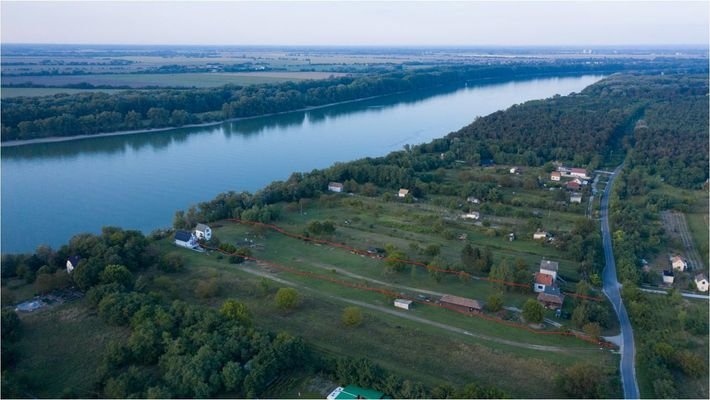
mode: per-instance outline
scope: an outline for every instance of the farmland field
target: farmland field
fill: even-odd
[[[4,87],[0,89],[0,98],[27,97],[33,97],[53,95],[61,93],[69,94],[86,93],[91,92],[116,93],[122,91],[121,89],[84,89],[62,88],[26,88]]]
[[[152,86],[169,87],[215,87],[227,84],[244,85],[249,85],[311,79],[322,79],[343,74],[324,72],[250,72],[248,73],[185,73],[163,74],[104,74],[82,75],[70,75],[52,76],[48,75],[28,76],[9,76],[3,77],[3,84],[19,84],[28,83],[50,86],[62,86],[83,83],[87,83],[97,86],[126,86],[137,88]]]

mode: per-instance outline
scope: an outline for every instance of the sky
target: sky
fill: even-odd
[[[0,42],[5,43],[137,44],[242,45],[456,46],[674,45],[683,44],[708,46],[710,2],[652,2],[572,1],[534,2],[491,1],[477,2],[359,2],[349,1],[295,2],[238,2],[92,1],[74,2],[4,1],[0,2]]]

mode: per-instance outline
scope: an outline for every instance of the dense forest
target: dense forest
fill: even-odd
[[[524,78],[534,76],[597,73],[609,73],[631,69],[656,71],[669,67],[684,67],[691,70],[703,70],[706,66],[688,60],[679,65],[674,61],[625,64],[620,62],[606,63],[546,63],[525,65],[448,67],[382,74],[249,86],[245,87],[230,85],[224,87],[203,89],[131,91],[109,94],[99,92],[68,95],[61,94],[34,98],[23,97],[3,99],[1,141],[20,140],[60,136],[87,135],[110,132],[182,126],[191,124],[206,123],[242,117],[249,117],[381,95],[477,80]]]

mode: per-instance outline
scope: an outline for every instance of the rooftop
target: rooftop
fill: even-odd
[[[553,276],[548,274],[538,272],[536,273],[535,274],[535,282],[538,284],[542,284],[548,286],[552,285],[553,281]]]
[[[210,227],[204,224],[200,223],[195,227],[195,230],[199,231],[203,231],[203,232],[208,229]]]
[[[371,389],[366,389],[353,385],[349,385],[341,389],[333,399],[339,400],[344,399],[380,399],[384,397],[384,393]],[[335,394],[338,389],[337,389],[331,394]]]
[[[444,295],[440,300],[440,302],[447,303],[459,306],[477,309],[481,309],[482,308],[479,302],[476,300],[466,298],[450,295]]]
[[[559,267],[559,263],[557,262],[546,260],[542,260],[540,264],[540,270],[544,269],[554,271],[558,271]]]

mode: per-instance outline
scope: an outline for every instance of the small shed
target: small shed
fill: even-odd
[[[538,294],[537,300],[541,303],[547,308],[552,309],[558,309],[562,308],[564,297],[558,287],[547,286],[544,291]]]
[[[476,220],[480,219],[480,213],[475,211],[473,212],[471,212],[464,214],[461,215],[461,218],[466,219],[471,219]]]
[[[550,175],[550,180],[553,181],[560,181],[561,179],[561,173],[557,171],[553,171]]]
[[[343,191],[344,186],[342,183],[334,182],[330,182],[328,185],[328,189],[329,191],[339,193]]]
[[[402,198],[406,197],[409,192],[409,190],[407,189],[401,188],[398,193],[398,197]]]
[[[662,273],[663,284],[673,284],[674,280],[674,275],[673,270],[664,270]]]
[[[394,302],[394,306],[401,309],[410,310],[412,307],[413,302],[411,300],[401,299],[395,299]]]
[[[581,203],[582,201],[582,195],[579,193],[572,193],[570,197],[570,203]]]
[[[71,256],[67,259],[66,266],[67,273],[72,273],[72,271],[79,265],[80,257],[77,255],[73,255],[75,256]]]
[[[547,238],[548,233],[546,231],[542,231],[538,229],[533,235],[533,239],[536,240],[543,239],[543,240]]]
[[[708,278],[702,273],[696,275],[694,279],[697,289],[702,292],[707,292],[709,288],[709,285]]]

